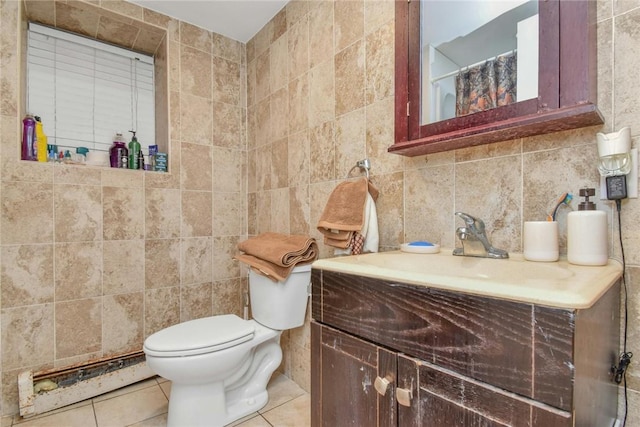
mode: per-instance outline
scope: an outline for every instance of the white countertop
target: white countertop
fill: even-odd
[[[430,287],[450,291],[560,308],[582,309],[591,307],[622,275],[622,264],[615,260],[610,260],[606,266],[581,266],[571,264],[563,257],[557,262],[535,262],[524,260],[522,254],[510,254],[510,259],[495,259],[455,256],[451,255],[452,250],[444,249],[436,254],[419,254],[396,251],[323,259],[313,262],[313,268]]]

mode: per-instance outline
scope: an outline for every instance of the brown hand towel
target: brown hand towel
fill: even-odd
[[[355,181],[345,181],[337,185],[329,197],[328,201],[317,225],[318,230],[323,234],[325,244],[341,248],[348,247],[354,231],[361,231],[364,223],[365,207],[367,191],[376,200],[379,193],[377,189],[368,179],[363,177]]]
[[[275,280],[282,281],[286,280],[292,269],[298,264],[313,262],[318,257],[318,249],[316,240],[307,236],[295,235],[287,235],[276,233],[263,233],[255,237],[239,243],[237,249],[246,253],[237,255],[234,258],[249,265],[263,274]]]

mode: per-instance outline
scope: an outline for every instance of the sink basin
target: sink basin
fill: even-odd
[[[521,254],[511,254],[509,259],[495,259],[453,256],[450,250],[444,250],[437,254],[419,254],[396,251],[325,259],[318,260],[313,264],[313,268],[352,274],[478,295],[561,308],[570,308],[581,309],[590,307],[621,277],[622,267],[620,263],[611,259],[605,267],[581,266],[569,264],[566,259],[551,263],[543,263],[526,261]]]

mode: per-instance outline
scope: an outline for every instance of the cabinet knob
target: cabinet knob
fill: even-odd
[[[396,398],[398,403],[403,406],[410,407],[411,405],[412,395],[412,391],[409,389],[397,388],[396,391]]]
[[[388,386],[390,385],[390,381],[386,377],[382,378],[378,376],[375,380],[374,385],[374,387],[378,393],[382,396],[386,394]]]

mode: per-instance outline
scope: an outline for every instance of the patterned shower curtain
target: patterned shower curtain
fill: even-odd
[[[460,72],[456,77],[456,117],[462,116],[486,110],[516,102],[517,58],[515,53],[499,56],[482,64]]]

